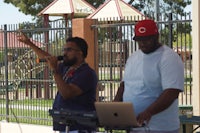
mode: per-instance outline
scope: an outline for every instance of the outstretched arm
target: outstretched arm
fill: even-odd
[[[26,45],[30,46],[31,49],[36,53],[39,58],[46,59],[49,67],[53,72],[55,80],[57,84],[58,90],[60,92],[64,99],[65,99],[69,98],[74,97],[81,94],[82,92],[82,90],[77,86],[73,84],[69,84],[65,83],[65,82],[62,77],[60,73],[58,73],[58,62],[57,57],[53,56],[52,56],[47,52],[41,49],[34,44],[24,33],[20,32],[20,35],[17,36],[17,39],[21,42],[25,43]]]
[[[26,44],[26,45],[30,46],[31,49],[36,53],[39,58],[44,58],[48,56],[51,56],[49,53],[43,50],[34,44],[23,32],[20,32],[18,36],[17,37],[18,41],[19,41]]]

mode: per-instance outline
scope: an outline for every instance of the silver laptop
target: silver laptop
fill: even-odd
[[[136,118],[133,107],[133,104],[129,102],[95,102],[95,106],[98,119],[100,126],[111,128],[123,128],[138,127],[137,123]]]

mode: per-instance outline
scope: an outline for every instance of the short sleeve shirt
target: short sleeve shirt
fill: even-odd
[[[182,91],[184,87],[184,78],[183,63],[180,57],[171,49],[167,46],[163,45],[154,52],[149,54],[145,54],[140,50],[136,52],[128,59],[126,64],[124,78],[125,86],[125,90],[123,96],[123,100],[128,102],[132,102],[134,106],[137,115],[144,110],[158,98],[163,91],[167,89],[172,88],[178,89]],[[171,130],[175,130],[179,128],[178,107],[178,102],[176,99],[171,106],[165,110],[153,116],[150,121],[148,126],[152,130],[163,130],[167,131]]]
[[[84,63],[86,64],[81,65],[77,70],[76,69],[72,76],[68,78],[66,82],[69,83],[75,84],[76,85],[81,89],[83,90],[83,94],[80,95],[69,99],[63,99],[63,98],[58,91],[53,104],[53,109],[57,110],[64,109],[78,111],[86,111],[86,112],[95,110],[94,105],[94,103],[96,99],[96,92],[97,80],[97,76],[94,70],[90,68],[88,64]],[[54,130],[65,131],[66,125],[60,124],[54,122]],[[67,67],[62,64],[61,64],[59,69],[63,76],[64,76],[69,67]],[[77,124],[76,126],[72,126],[71,125],[70,130],[84,129],[87,129],[87,127],[82,127],[82,126]]]

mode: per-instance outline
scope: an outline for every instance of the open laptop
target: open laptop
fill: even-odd
[[[109,128],[124,129],[132,127],[138,127],[137,123],[136,118],[133,107],[133,104],[129,102],[95,102],[95,106],[98,119],[100,126],[106,127]]]

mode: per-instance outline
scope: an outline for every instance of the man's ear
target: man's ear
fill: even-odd
[[[82,51],[81,51],[78,52],[80,53],[83,58],[84,56]]]

